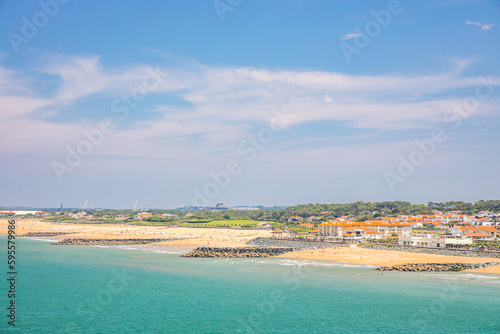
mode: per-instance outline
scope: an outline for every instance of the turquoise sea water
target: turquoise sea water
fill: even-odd
[[[1,313],[0,333],[278,333],[500,333],[500,276],[459,273],[380,273],[367,266],[352,266],[327,262],[284,259],[206,259],[180,258],[178,254],[154,253],[123,247],[51,246],[48,241],[17,239],[18,272],[16,286],[16,328],[7,325],[7,279],[0,280]],[[3,235],[0,239],[0,256],[5,258],[0,269],[4,278],[7,271],[6,239]]]

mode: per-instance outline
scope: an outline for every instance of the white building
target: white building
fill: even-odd
[[[472,237],[461,234],[452,235],[450,234],[446,235],[428,234],[415,234],[410,236],[408,235],[404,235],[400,236],[398,244],[402,246],[426,247],[441,248],[451,247],[456,246],[469,245],[473,243]]]

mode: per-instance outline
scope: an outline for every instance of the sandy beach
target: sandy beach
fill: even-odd
[[[180,251],[186,251],[199,246],[226,247],[245,247],[248,240],[259,237],[271,237],[271,232],[263,230],[250,230],[203,228],[174,227],[158,226],[143,226],[119,224],[79,224],[44,222],[39,219],[16,219],[16,234],[20,235],[30,232],[68,232],[67,237],[78,238],[181,238],[182,240],[167,241],[153,244],[149,247],[164,245],[166,249],[172,247],[176,248]],[[278,257],[330,261],[336,261],[355,264],[364,264],[385,266],[409,263],[449,263],[453,262],[466,263],[491,262],[500,262],[499,258],[460,257],[367,249],[356,247],[336,247],[317,250],[298,251],[281,255]],[[471,270],[471,272],[494,274],[500,274],[500,266],[495,266],[482,269]],[[7,234],[8,219],[1,218],[0,223],[0,234]],[[56,238],[63,238],[66,236],[62,235]]]
[[[496,258],[465,257],[436,255],[432,254],[411,253],[405,252],[390,251],[367,249],[359,247],[337,247],[335,248],[328,248],[316,250],[299,251],[285,254],[278,256],[284,258],[293,258],[328,261],[337,261],[354,264],[362,264],[383,266],[396,265],[408,263],[450,263],[454,262],[459,263],[499,262],[500,259]],[[468,272],[476,272],[500,274],[500,265],[481,269],[469,270]]]
[[[45,222],[38,219],[16,219],[16,234],[19,236],[31,232],[67,232],[71,234],[58,236],[57,238],[71,237],[72,238],[87,238],[91,239],[106,238],[179,238],[184,239],[157,243],[160,244],[186,246],[245,247],[248,240],[259,237],[271,237],[271,232],[264,230],[249,230],[209,228],[169,227],[165,226],[144,226],[120,224],[75,224],[67,223]],[[8,219],[1,218],[0,221],[0,234],[7,234]]]

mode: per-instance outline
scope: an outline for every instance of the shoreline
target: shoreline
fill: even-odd
[[[187,253],[197,247],[250,247],[245,243],[254,238],[267,238],[271,236],[271,231],[261,230],[219,229],[178,227],[156,226],[134,226],[118,224],[110,224],[94,225],[63,223],[43,222],[38,219],[23,219],[16,221],[16,238],[28,232],[47,233],[65,232],[70,233],[46,238],[52,241],[69,238],[106,239],[141,239],[164,238],[179,238],[180,240],[166,241],[144,245],[137,244],[119,245],[105,247],[122,247],[133,248],[155,252]],[[370,249],[358,247],[330,247],[326,248],[296,251],[269,258],[282,258],[326,261],[357,265],[387,266],[411,263],[464,263],[497,262],[499,258],[475,257],[464,257],[417,253]],[[462,271],[472,273],[483,273],[500,275],[500,265],[484,268]],[[8,219],[1,218],[0,223],[0,233],[7,235]],[[40,240],[44,237],[26,237]]]
[[[341,262],[351,264],[379,266],[384,266],[401,265],[411,263],[469,263],[498,262],[499,258],[469,257],[447,256],[430,254],[390,251],[366,249],[359,247],[333,247],[314,250],[297,251],[277,256],[275,258],[303,259],[321,261],[328,261]],[[484,268],[461,271],[463,272],[496,274],[500,275],[500,265]]]
[[[107,248],[126,249],[130,249],[146,251],[153,253],[163,253],[180,254],[184,254],[191,251],[196,248],[196,246],[184,245],[172,245],[156,243],[149,243],[147,244],[107,244],[71,245],[62,245],[65,246],[78,246],[98,248]],[[41,241],[51,243],[57,242],[66,239],[61,237],[27,237],[21,236],[17,238],[19,238],[37,241]],[[8,235],[0,233],[0,236],[6,236]]]

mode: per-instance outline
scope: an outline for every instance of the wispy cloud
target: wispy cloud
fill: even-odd
[[[166,78],[151,95],[156,104],[141,104],[133,110],[134,116],[118,122],[117,127],[106,144],[99,148],[99,153],[111,156],[132,156],[145,158],[188,157],[208,155],[233,150],[241,140],[261,129],[274,115],[275,110],[285,105],[294,117],[290,121],[290,128],[313,122],[336,122],[343,127],[389,131],[429,128],[442,121],[442,115],[456,100],[448,98],[453,89],[477,86],[478,78],[462,77],[459,70],[426,76],[360,76],[320,71],[299,71],[259,69],[248,67],[213,67],[191,62],[183,67],[161,67]],[[127,68],[108,68],[100,64],[98,57],[75,57],[59,60],[42,69],[58,77],[54,81],[57,89],[36,99],[29,94],[10,92],[0,97],[2,105],[10,106],[8,115],[3,113],[0,125],[0,141],[10,144],[0,147],[0,153],[9,154],[35,151],[54,154],[63,151],[65,146],[78,140],[82,130],[95,127],[99,120],[87,117],[86,113],[73,111],[99,107],[98,113],[102,118],[117,116],[109,109],[113,100],[126,93],[143,78],[145,65]],[[84,96],[103,94],[101,105],[86,106]],[[0,71],[0,82],[8,82],[10,77],[20,75],[11,71]],[[481,112],[487,112],[495,105],[483,104]],[[173,97],[182,103],[166,103]],[[30,80],[36,82],[36,73],[32,73]],[[499,78],[493,78],[493,82],[500,83]],[[28,72],[23,76],[30,77]]]
[[[100,91],[108,85],[108,77],[102,71],[99,61],[99,57],[95,56],[89,57],[78,57],[64,58],[57,62],[47,66],[42,70],[46,73],[59,76],[63,81],[55,97],[54,98],[55,102],[64,103],[70,103],[79,98]]]
[[[465,25],[475,25],[479,26],[482,30],[487,31],[491,29],[491,28],[495,26],[495,23],[489,24],[483,24],[479,22],[474,22],[466,20],[468,21],[464,22],[467,24]]]
[[[362,35],[361,33],[349,33],[347,34],[346,34],[340,37],[341,40],[344,41],[352,39],[358,37]]]

